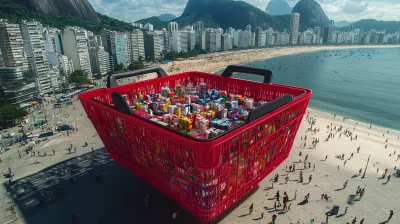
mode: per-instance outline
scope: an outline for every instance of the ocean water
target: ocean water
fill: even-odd
[[[309,104],[310,108],[346,117],[363,122],[388,128],[394,130],[400,130],[400,48],[381,48],[379,49],[359,49],[339,50],[319,51],[311,53],[294,54],[273,58],[260,60],[243,64],[246,66],[273,70],[274,75],[272,82],[308,88],[313,91],[313,95]],[[254,75],[235,73],[233,77],[258,81],[262,81],[262,78]]]

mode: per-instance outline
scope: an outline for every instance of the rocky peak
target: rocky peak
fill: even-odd
[[[20,3],[41,13],[51,16],[57,16],[69,14],[78,18],[89,21],[97,23],[99,20],[97,14],[91,5],[87,0],[20,0]]]

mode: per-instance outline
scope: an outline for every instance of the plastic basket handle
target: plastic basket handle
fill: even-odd
[[[122,73],[116,74],[112,74],[107,77],[107,88],[111,88],[117,86],[117,82],[116,81],[117,79],[126,78],[130,77],[137,76],[150,73],[154,73],[154,72],[158,74],[158,77],[164,77],[168,75],[166,73],[162,68],[158,67],[149,67],[151,68],[147,68],[139,70]]]
[[[221,76],[226,77],[231,77],[234,72],[238,72],[252,74],[259,75],[264,77],[264,79],[263,83],[267,83],[265,84],[271,83],[273,75],[273,71],[261,69],[248,67],[241,66],[231,65],[227,67],[221,75]]]
[[[114,106],[115,109],[125,114],[127,114],[132,115],[133,113],[130,107],[124,98],[117,92],[112,92],[111,95]]]
[[[285,95],[270,102],[266,104],[265,104],[258,108],[250,112],[247,121],[248,123],[252,122],[257,119],[265,115],[286,104],[291,102],[292,100],[292,96],[288,94]]]

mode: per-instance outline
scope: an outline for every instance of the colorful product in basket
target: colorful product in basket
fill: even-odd
[[[267,102],[260,101],[255,103],[254,99],[231,93],[229,93],[225,90],[209,89],[207,83],[200,83],[194,88],[190,82],[187,86],[178,85],[173,90],[168,87],[161,87],[161,93],[154,93],[146,95],[139,93],[127,100],[135,114],[166,127],[170,128],[199,139],[212,139],[230,130],[243,124],[247,119],[251,111]]]

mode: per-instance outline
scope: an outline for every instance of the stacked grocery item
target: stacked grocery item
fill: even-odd
[[[251,111],[266,103],[265,101],[255,102],[253,98],[248,98],[238,94],[230,93],[224,90],[210,89],[206,83],[199,83],[195,88],[191,82],[185,86],[177,86],[173,89],[166,87],[162,87],[161,93],[156,93],[145,95],[140,93],[134,96],[130,100],[127,95],[123,96],[130,106],[134,114],[166,127],[179,131],[184,134],[189,135],[198,139],[213,139],[222,134],[245,123]]]

